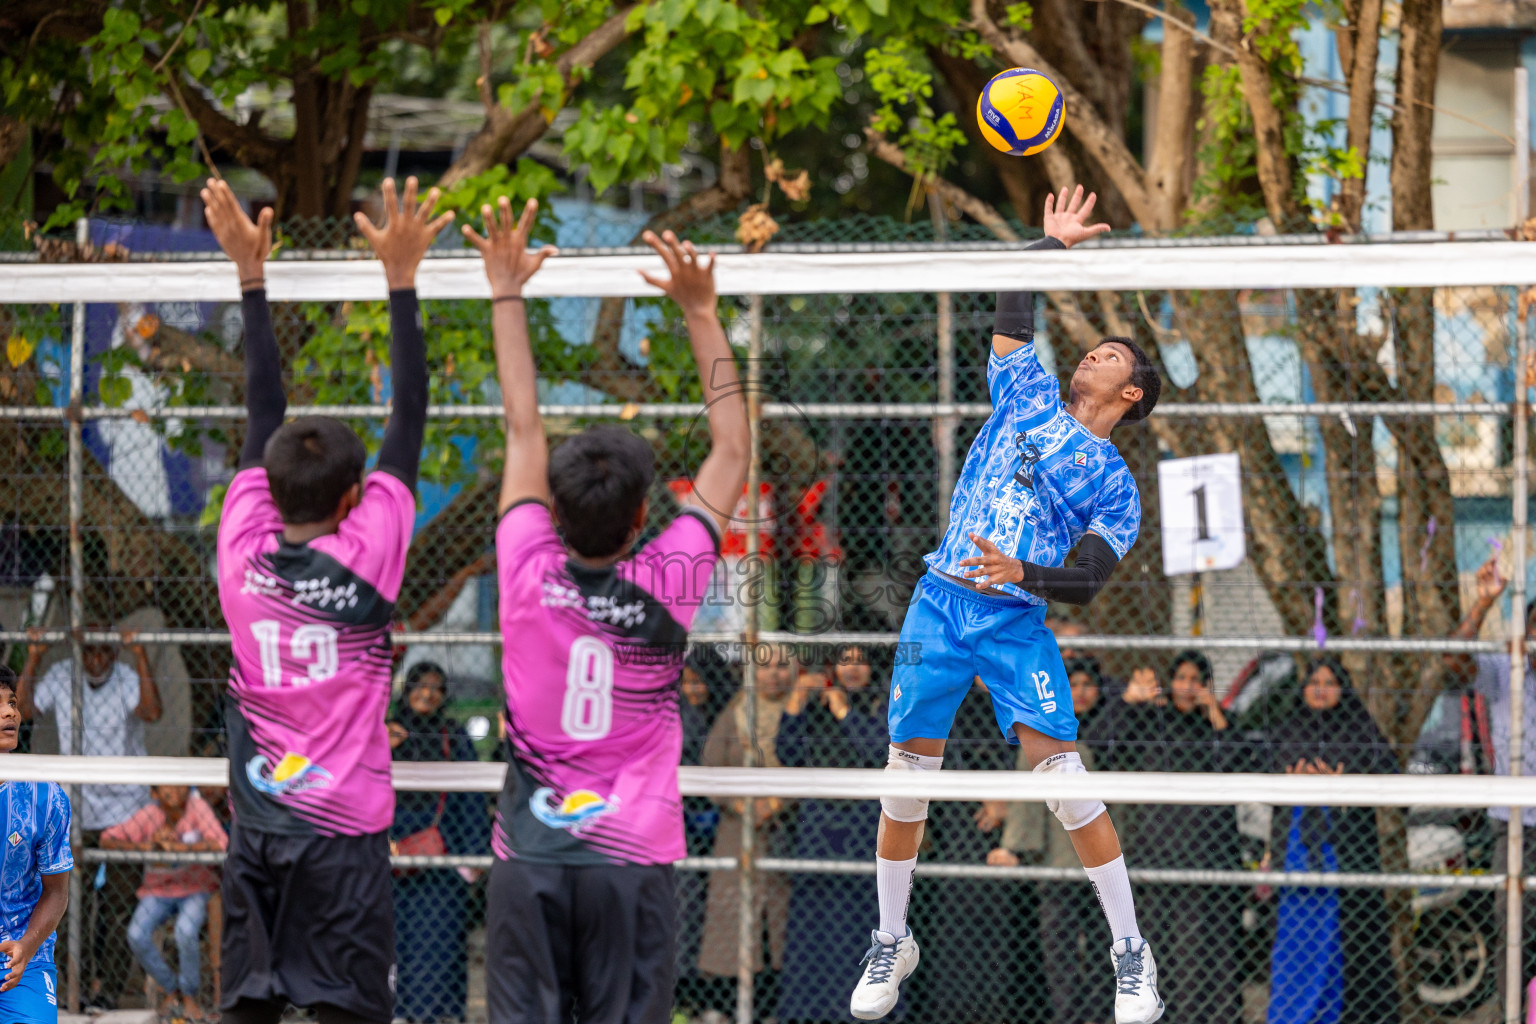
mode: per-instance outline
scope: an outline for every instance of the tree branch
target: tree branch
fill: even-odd
[[[1050,65],[1033,45],[1015,33],[1001,29],[986,11],[986,0],[971,0],[972,26],[994,50],[1018,65],[1032,67],[1051,77],[1061,91],[1067,119],[1067,127],[1104,169],[1124,198],[1136,220],[1144,224],[1156,223],[1155,208],[1147,189],[1143,170],[1121,137],[1110,128],[1090,102],[1068,79]]]
[[[1019,241],[1020,237],[994,207],[944,179],[936,177],[923,182],[946,202],[970,216],[1003,241]],[[911,173],[902,150],[873,128],[865,128],[871,154],[903,172]]]
[[[1283,115],[1271,97],[1273,81],[1267,65],[1251,47],[1251,33],[1243,33],[1242,26],[1247,7],[1242,0],[1214,0],[1211,5],[1213,24],[1219,18],[1229,21],[1233,37],[1239,40],[1236,57],[1244,96],[1254,123],[1257,173],[1268,213],[1276,228],[1282,232],[1294,229],[1303,219],[1295,199],[1290,160],[1285,148]]]
[[[538,102],[533,102],[515,113],[495,104],[490,110],[485,123],[467,145],[462,155],[444,174],[438,185],[446,189],[495,166],[512,162],[545,134],[549,127]],[[627,21],[633,6],[623,8],[561,55],[555,63],[561,76],[565,93],[561,98],[562,105],[573,89],[577,68],[588,69],[628,36]]]
[[[210,146],[230,155],[237,162],[274,179],[286,158],[290,143],[274,138],[253,127],[238,124],[204,96],[198,87],[182,88],[179,80],[168,81],[168,86],[180,99]]]
[[[1195,41],[1191,31],[1193,18],[1173,0],[1168,1],[1161,51],[1162,73],[1159,80],[1155,134],[1146,177],[1156,212],[1156,223],[1144,225],[1168,231],[1177,228],[1183,220],[1187,204],[1188,165],[1191,152],[1190,141],[1194,118],[1194,85]]]
[[[1360,177],[1344,179],[1341,184],[1341,205],[1345,229],[1356,234],[1361,230],[1361,218],[1366,192],[1365,170],[1369,162],[1372,125],[1375,104],[1376,80],[1383,0],[1359,0],[1353,7],[1349,52],[1351,56],[1347,78],[1349,85],[1349,105],[1346,122],[1346,145],[1357,152],[1361,166]]]

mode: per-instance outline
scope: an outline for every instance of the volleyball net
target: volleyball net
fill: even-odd
[[[756,1019],[840,1020],[875,913],[872,855],[878,796],[893,786],[934,786],[912,922],[924,952],[905,1012],[933,1022],[1108,1020],[1107,930],[1046,799],[1091,795],[1109,801],[1136,881],[1142,928],[1154,944],[1173,1020],[1287,1020],[1338,1001],[1345,1021],[1512,1013],[1507,995],[1536,973],[1536,942],[1512,986],[1503,970],[1511,906],[1524,906],[1500,808],[1536,806],[1528,782],[1491,775],[1510,761],[1509,654],[1527,589],[1524,288],[1536,280],[1536,244],[1428,237],[1326,245],[1292,239],[1100,244],[1062,253],[1021,253],[1015,245],[804,247],[720,254],[721,309],[755,417],[759,490],[744,494],[695,624],[683,701],[687,857],[678,870],[677,1009],[690,1019],[735,1013],[739,967],[746,963]],[[80,787],[177,782],[219,796],[228,648],[211,569],[215,524],[244,420],[236,275],[209,255],[136,252],[125,263],[0,266],[0,502],[0,654],[20,669],[31,637],[77,709],[87,696],[72,662],[84,647],[144,643],[165,710],[135,764],[6,758],[0,775],[34,772]],[[1131,336],[1156,360],[1166,383],[1157,413],[1112,437],[1142,490],[1142,538],[1089,609],[1052,608],[1094,772],[1071,793],[1019,769],[978,687],[964,701],[944,772],[917,782],[885,776],[881,694],[898,659],[921,658],[896,642],[904,608],[939,536],[970,440],[990,411],[985,368],[994,289],[1035,289],[1040,363],[1063,380],[1101,336]],[[396,861],[403,1019],[483,1018],[483,901],[500,686],[492,541],[502,445],[484,278],[478,261],[445,250],[419,272],[432,381],[417,527],[397,608],[397,686],[434,665],[448,680],[448,714],[473,762],[396,765],[402,836],[444,809],[444,858]],[[653,254],[623,249],[561,255],[534,279],[528,311],[551,442],[598,422],[627,423],[657,452],[650,530],[667,522],[708,442],[682,319],[638,278]],[[376,264],[344,252],[273,260],[268,289],[289,379],[290,411],[340,415],[374,448],[390,401],[385,286]],[[127,942],[142,866],[219,857],[106,850],[78,805],[84,833],[68,975],[86,1000],[97,985],[123,1003],[145,985]],[[815,730],[783,719],[783,696],[756,692],[759,667],[778,662],[847,692],[860,733],[820,708]],[[1306,702],[1311,661],[1322,656],[1367,711],[1373,732],[1328,733]],[[30,758],[60,751],[59,716],[42,714],[25,739]],[[1309,753],[1345,775],[1284,774]],[[748,896],[739,882],[743,822],[752,835]],[[1176,661],[1197,671],[1175,688]]]

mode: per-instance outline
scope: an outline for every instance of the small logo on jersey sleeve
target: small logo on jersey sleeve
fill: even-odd
[[[19,831],[13,831],[8,837],[8,841],[12,847],[19,846],[22,841],[22,837]]]
[[[327,787],[332,779],[331,773],[302,754],[288,752],[275,766],[271,766],[268,757],[259,754],[251,759],[246,766],[247,779],[257,790],[272,795],[292,795],[312,789]]]
[[[1088,452],[1080,450],[1075,452],[1073,462],[1075,467],[1086,467],[1088,464]]]
[[[578,833],[598,818],[616,810],[620,801],[614,795],[605,800],[592,790],[578,790],[557,801],[553,788],[541,787],[533,793],[529,801],[530,810],[539,821],[548,827],[563,829]]]

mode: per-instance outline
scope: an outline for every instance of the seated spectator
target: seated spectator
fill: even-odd
[[[821,1021],[842,1019],[847,1013],[849,965],[858,963],[867,948],[861,928],[877,898],[874,876],[818,873],[792,875],[788,933],[777,1015],[781,1021]],[[842,649],[836,662],[820,673],[802,673],[784,709],[776,742],[779,761],[789,767],[883,768],[887,759],[888,735],[885,701],[888,680],[875,683],[871,663],[859,646]],[[801,802],[791,820],[794,827],[793,857],[813,859],[865,860],[876,839],[879,819],[878,801],[810,800]]]
[[[1113,1021],[1113,992],[1095,981],[1104,935],[1104,918],[1092,885],[1086,880],[1067,882],[1046,882],[1039,884],[1038,938],[1040,949],[1052,952],[1041,958],[1040,969],[1050,993],[1050,1024],[1078,1024]],[[988,853],[987,864],[1012,867],[1027,861],[1051,867],[1074,869],[1082,867],[1069,834],[1063,830],[1041,801],[1010,803],[1000,846]],[[1065,661],[1075,714],[1079,724],[1076,747],[1087,769],[1096,769],[1106,710],[1099,662],[1090,655],[1080,655]],[[1030,767],[1021,748],[1017,768],[1026,772]],[[1110,809],[1116,820],[1122,820],[1117,808]]]
[[[1363,1020],[1392,1024],[1399,1020],[1399,1004],[1390,942],[1390,924],[1384,892],[1378,888],[1281,888],[1271,966],[1268,1024],[1338,1024]],[[1317,658],[1309,664],[1300,709],[1271,735],[1273,770],[1296,774],[1395,773],[1398,765],[1388,743],[1354,688],[1345,668],[1332,658]],[[1267,866],[1284,871],[1379,873],[1382,869],[1375,809],[1368,807],[1276,807]]]
[[[1248,747],[1232,733],[1212,691],[1212,671],[1208,659],[1196,650],[1178,652],[1169,666],[1166,692],[1154,669],[1146,665],[1134,671],[1114,712],[1114,755],[1102,759],[1099,766],[1113,770],[1210,773],[1249,769]],[[1240,987],[1233,950],[1240,947],[1241,890],[1207,885],[1153,884],[1138,889],[1138,910],[1144,931],[1159,942],[1159,985],[1170,1019],[1182,1021],[1233,1021],[1241,1019]],[[1233,806],[1139,805],[1117,822],[1127,861],[1146,868],[1197,870],[1239,870],[1242,866],[1236,810]]]
[[[74,750],[72,712],[73,659],[60,660],[33,682],[48,645],[41,641],[41,630],[29,629],[27,657],[18,681],[17,697],[23,720],[31,721],[41,713],[51,713],[56,724],[60,754],[95,756],[146,756],[145,723],[158,721],[163,709],[146,652],[130,630],[121,633],[121,643],[132,660],[132,666],[119,659],[117,645],[92,643],[82,646],[82,750]],[[86,1005],[112,1010],[125,985],[131,956],[123,943],[137,875],[131,864],[103,864],[105,885],[86,889],[94,904],[95,933],[85,947],[89,954],[83,975],[91,981],[82,992]],[[83,785],[81,813],[82,847],[97,846],[103,830],[127,820],[151,800],[143,785]]]
[[[770,644],[768,662],[756,668],[756,730],[749,729],[745,691],[737,693],[719,714],[706,741],[702,761],[706,767],[742,767],[748,747],[756,750],[758,767],[779,767],[776,742],[785,705],[799,670],[789,645]],[[740,907],[739,882],[736,871],[714,871],[710,875],[698,965],[700,975],[733,980],[737,977],[738,924]],[[789,895],[788,879],[780,873],[758,874],[753,911],[760,932],[766,927],[769,965],[774,972],[782,968]],[[785,856],[787,846],[783,801],[777,798],[755,799],[756,856]],[[712,855],[736,859],[740,854],[745,803],[742,799],[718,800],[721,816]],[[752,970],[759,973],[764,967],[760,944],[754,946]],[[734,995],[725,1004],[712,1007],[724,1011],[734,1006]],[[726,998],[724,993],[716,993],[717,1004]]]
[[[934,943],[922,949],[923,967],[897,1007],[905,1006],[915,1022],[995,1022],[1021,1019],[1020,1007],[1042,1006],[1046,1000],[1037,966],[1042,956],[1036,945],[1037,897],[1034,884],[1005,878],[939,877],[922,879],[913,892],[910,919],[913,934],[963,937],[963,941]],[[920,864],[984,865],[1000,843],[1011,805],[1003,801],[931,801],[920,855]],[[960,704],[943,753],[944,771],[1004,771],[1014,769],[1017,755],[1003,737],[987,686],[978,676]],[[1007,951],[1006,955],[985,954],[978,962],[978,949]]]
[[[679,680],[679,711],[683,736],[681,765],[700,765],[705,743],[727,692],[734,689],[730,684],[727,665],[707,651],[697,649],[689,654]],[[689,1017],[712,1008],[707,990],[713,984],[702,982],[696,972],[704,919],[708,872],[679,870],[676,875],[678,916],[675,964],[679,1008]],[[716,836],[720,813],[713,801],[703,796],[683,797],[685,837],[688,857],[707,856]]]
[[[468,993],[468,887],[480,874],[469,868],[398,868],[394,890],[397,980],[395,1018],[410,1022],[459,1021],[465,1019]],[[399,792],[390,837],[392,847],[400,854],[437,855],[485,854],[489,852],[489,808],[485,794],[464,792]],[[447,673],[434,662],[420,661],[408,670],[401,701],[393,710],[388,721],[393,761],[473,761],[479,759],[466,729],[447,714]]]
[[[182,1015],[196,1022],[205,1018],[196,998],[201,986],[200,938],[211,897],[220,890],[219,873],[210,865],[190,863],[150,863],[143,870],[143,880],[137,892],[138,902],[127,930],[127,941],[136,958],[164,993],[161,1011],[166,1016]],[[103,831],[100,842],[102,849],[147,852],[219,852],[227,848],[227,836],[208,803],[185,786],[159,785],[151,789],[153,800],[127,820]],[[173,974],[163,957],[153,932],[161,925],[173,918],[179,970]]]

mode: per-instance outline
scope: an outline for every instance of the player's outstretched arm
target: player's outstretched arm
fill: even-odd
[[[489,205],[481,207],[487,234],[483,237],[466,224],[462,233],[481,253],[492,296],[494,350],[505,415],[505,461],[499,507],[502,513],[521,499],[549,501],[547,444],[538,407],[535,366],[530,345],[523,288],[547,258],[558,251],[550,245],[531,252],[527,246],[537,214],[538,202],[530,198],[515,224],[509,198],[502,196],[494,213]]]
[[[641,271],[643,279],[672,298],[682,309],[699,373],[711,436],[711,449],[698,471],[685,503],[699,507],[710,513],[723,533],[745,482],[749,460],[749,431],[744,400],[738,381],[735,360],[717,314],[717,299],[713,275],[715,258],[712,253],[706,261],[700,258],[691,242],[682,242],[669,230],[660,237],[649,231],[641,237],[661,256],[670,274],[666,281]]]
[[[287,405],[281,377],[281,362],[264,287],[264,265],[272,249],[272,208],[263,208],[254,222],[245,212],[226,182],[210,178],[201,192],[208,223],[225,254],[236,264],[241,286],[246,376],[245,401],[248,415],[246,433],[239,461],[239,469],[260,465],[268,438],[282,425]]]
[[[1058,196],[1048,195],[1045,202],[1043,222],[1045,237],[1026,248],[1030,250],[1051,249],[1069,249],[1080,242],[1111,230],[1109,224],[1087,224],[1096,203],[1096,193],[1085,194],[1080,184],[1070,196],[1064,187]],[[993,351],[1001,357],[1032,341],[1034,336],[1034,296],[1031,291],[998,293],[992,343]]]
[[[353,218],[383,265],[389,289],[391,321],[390,347],[393,408],[381,444],[377,466],[415,489],[428,402],[428,385],[423,328],[415,288],[415,271],[433,240],[455,217],[451,211],[433,219],[432,212],[440,193],[433,187],[422,202],[417,201],[417,178],[409,177],[402,198],[397,201],[394,179],[386,178],[381,187],[386,222],[381,229],[360,211]]]

